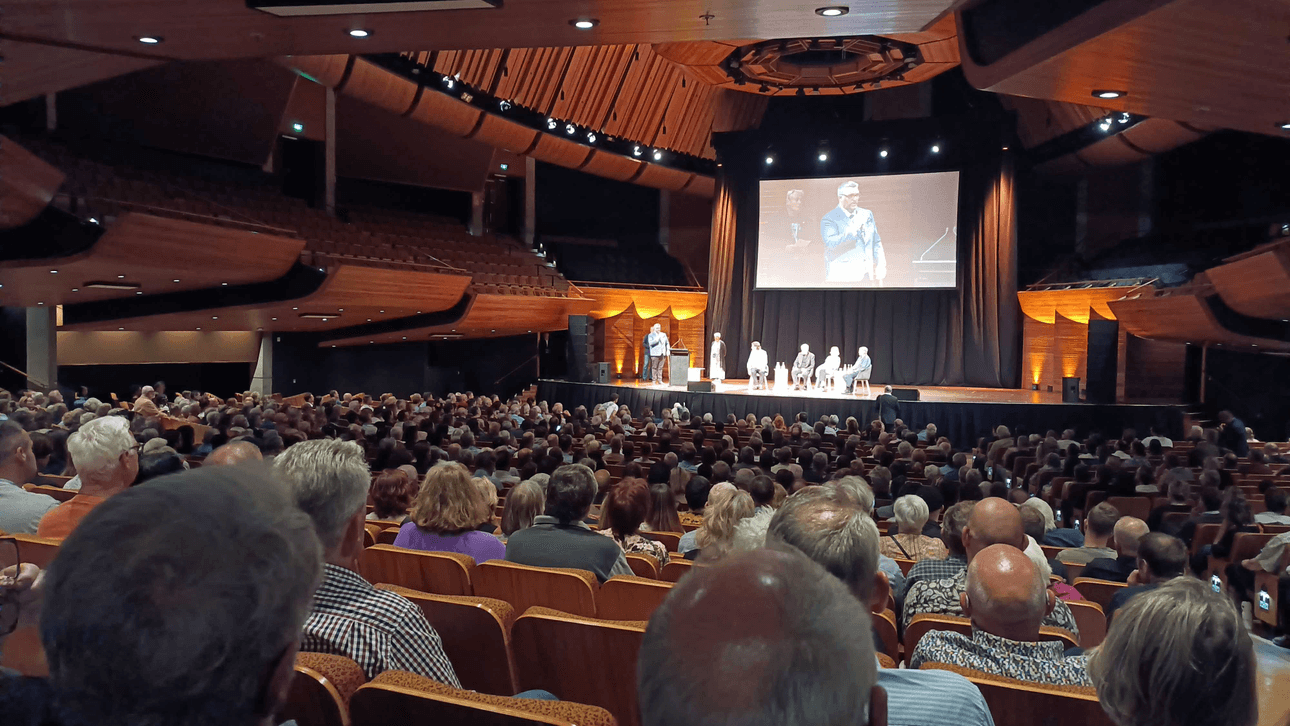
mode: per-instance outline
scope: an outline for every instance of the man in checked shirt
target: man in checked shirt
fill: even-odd
[[[292,487],[297,505],[312,518],[318,538],[324,548],[323,581],[315,595],[313,609],[304,626],[300,650],[346,656],[358,663],[369,679],[386,670],[409,671],[459,689],[460,685],[439,636],[416,605],[400,595],[377,589],[358,574],[358,558],[363,549],[365,508],[370,482],[369,469],[362,448],[355,443],[336,440],[312,440],[293,445],[275,459],[275,472]]]

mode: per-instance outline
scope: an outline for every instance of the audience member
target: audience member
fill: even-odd
[[[773,502],[775,494],[773,478],[763,475],[758,475],[751,478],[747,490],[752,499],[754,506],[753,514],[739,522],[736,527],[735,538],[736,549],[747,551],[764,546],[766,530],[774,513]]]
[[[725,482],[712,486],[705,512],[704,521],[694,540],[696,549],[685,552],[686,559],[702,559],[709,563],[719,561],[728,555],[733,549],[737,525],[743,520],[752,516],[754,509],[753,501],[749,493],[738,490],[731,484]]]
[[[951,506],[944,515],[941,538],[947,553],[945,559],[925,559],[917,562],[910,570],[905,581],[904,589],[899,599],[903,602],[903,598],[917,582],[942,580],[955,577],[967,567],[967,557],[962,538],[962,533],[975,502],[965,501]]]
[[[438,635],[415,604],[393,593],[375,588],[357,572],[364,539],[365,508],[370,482],[369,468],[362,448],[357,443],[334,440],[311,440],[293,445],[274,460],[273,471],[290,486],[297,506],[312,518],[317,537],[323,548],[323,580],[314,597],[313,609],[304,625],[301,650],[341,655],[356,661],[369,679],[386,670],[410,671],[456,688],[460,685]]]
[[[32,450],[32,439],[22,427],[12,422],[0,422],[0,532],[11,534],[35,534],[43,516],[58,505],[58,501],[47,495],[25,491],[21,486],[37,475],[37,459]]]
[[[1120,517],[1119,511],[1111,505],[1103,502],[1094,506],[1087,514],[1084,524],[1084,537],[1082,546],[1061,550],[1056,558],[1064,564],[1085,565],[1098,558],[1115,558],[1117,554],[1115,550],[1109,547],[1109,541],[1113,534],[1115,525]]]
[[[928,519],[929,513],[928,505],[922,497],[915,495],[905,495],[896,500],[893,506],[893,510],[899,533],[890,534],[882,538],[881,553],[889,557],[917,561],[925,559],[945,559],[949,554],[942,540],[923,535],[922,531]]]
[[[458,463],[446,463],[430,468],[416,496],[407,522],[400,527],[393,546],[424,551],[443,551],[469,555],[477,563],[505,557],[505,547],[495,536],[477,529],[481,524],[492,521],[493,508],[464,466]]]
[[[1083,656],[1063,657],[1064,647],[1060,641],[1039,641],[1041,624],[1058,602],[1042,574],[1022,551],[1008,544],[996,544],[981,550],[972,560],[967,569],[966,589],[961,597],[963,613],[973,622],[971,636],[948,630],[933,630],[920,639],[910,658],[910,668],[916,668],[925,662],[944,663],[1025,681],[1049,685],[1090,685]]]
[[[260,461],[264,458],[259,447],[248,441],[233,441],[217,448],[208,455],[202,462],[203,466],[235,465],[249,461]]]
[[[398,521],[402,523],[406,521],[408,512],[419,488],[408,472],[401,469],[386,469],[374,478],[371,488],[371,497],[374,511],[366,515],[366,519],[371,520]]]
[[[1259,524],[1272,524],[1285,525],[1290,524],[1290,516],[1286,515],[1287,497],[1285,490],[1275,486],[1269,486],[1264,492],[1264,499],[1266,511],[1255,514],[1254,521]]]
[[[1113,617],[1115,612],[1136,595],[1154,589],[1164,582],[1184,575],[1187,565],[1187,549],[1180,539],[1163,533],[1149,533],[1139,538],[1136,570],[1130,574],[1126,581],[1129,586],[1116,592],[1106,610],[1108,624]]]
[[[650,489],[641,479],[623,480],[608,492],[602,507],[600,519],[600,533],[613,539],[625,553],[650,555],[656,559],[659,565],[665,565],[669,560],[667,549],[662,543],[646,538],[640,532],[650,506]],[[658,484],[654,488],[662,488],[670,499],[671,495],[666,485]]]
[[[678,513],[680,525],[697,528],[702,524],[704,511],[712,485],[706,477],[696,475],[691,477],[685,488],[685,499],[689,511]]]
[[[1098,558],[1091,561],[1081,573],[1080,577],[1127,583],[1130,574],[1138,568],[1138,551],[1140,539],[1150,531],[1145,522],[1134,517],[1124,516],[1114,524],[1112,542],[1118,557],[1112,558]]]
[[[140,455],[137,475],[131,486],[136,486],[152,479],[186,470],[187,466],[183,458],[172,449],[161,446],[159,450]]]
[[[522,482],[510,490],[504,505],[501,524],[502,541],[506,542],[511,535],[532,525],[535,519],[544,513],[546,495],[541,486],[532,480]]]
[[[77,494],[46,513],[37,530],[37,536],[49,538],[66,538],[91,510],[112,496],[129,488],[137,476],[139,463],[138,454],[139,445],[130,434],[128,421],[123,416],[110,416],[93,420],[83,425],[68,438],[69,453],[76,467],[81,484]]]
[[[632,575],[621,548],[611,539],[601,536],[582,521],[587,516],[598,488],[592,470],[580,464],[565,464],[555,470],[548,485],[544,514],[535,518],[533,525],[510,535],[505,548],[505,560],[532,566],[584,569],[593,572],[602,583],[614,575]]]
[[[655,484],[649,487],[649,506],[645,524],[646,530],[658,532],[682,532],[682,527],[677,508],[677,498],[671,487],[665,484]]]

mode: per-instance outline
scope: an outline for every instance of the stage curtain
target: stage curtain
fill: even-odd
[[[808,343],[821,363],[832,345],[840,347],[844,363],[853,362],[859,345],[867,346],[874,361],[874,381],[904,385],[966,385],[988,387],[1015,387],[1019,385],[1020,312],[1017,300],[1016,232],[1013,172],[1007,156],[993,164],[963,170],[960,177],[959,228],[960,285],[957,291],[754,291],[758,213],[758,179],[753,175],[720,171],[714,215],[709,277],[708,333],[721,332],[731,351],[728,368],[742,378],[749,344],[756,339],[769,352],[772,368],[777,361],[790,365],[801,343]]]

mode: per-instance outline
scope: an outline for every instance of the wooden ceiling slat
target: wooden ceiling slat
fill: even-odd
[[[691,182],[692,173],[654,164],[649,164],[636,179],[635,183],[642,185],[675,191],[679,191]]]
[[[473,139],[513,153],[524,153],[530,149],[540,132],[531,128],[521,125],[494,114],[485,114],[484,118],[473,138]]]
[[[458,136],[466,137],[478,124],[482,111],[458,100],[436,92],[422,93],[421,100],[411,114],[410,118],[441,129]]]
[[[586,164],[582,170],[586,172],[621,181],[629,181],[638,173],[643,162],[630,158],[601,151],[597,151]]]
[[[417,86],[398,75],[372,63],[358,59],[354,65],[344,89],[345,94],[358,100],[400,114],[404,113],[410,106],[416,94]]]

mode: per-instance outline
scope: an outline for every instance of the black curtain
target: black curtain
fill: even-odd
[[[781,290],[754,291],[758,219],[758,173],[746,163],[726,161],[719,171],[710,256],[708,333],[721,332],[732,353],[731,368],[742,378],[747,352],[755,339],[769,352],[772,368],[778,360],[790,366],[800,344],[809,344],[820,362],[834,344],[841,349],[844,363],[853,362],[858,346],[867,346],[874,363],[873,381],[903,385],[959,385],[1014,388],[1020,385],[1020,313],[1017,298],[1016,234],[1013,171],[1008,154],[961,169],[959,201],[959,289],[952,291],[803,291]]]

